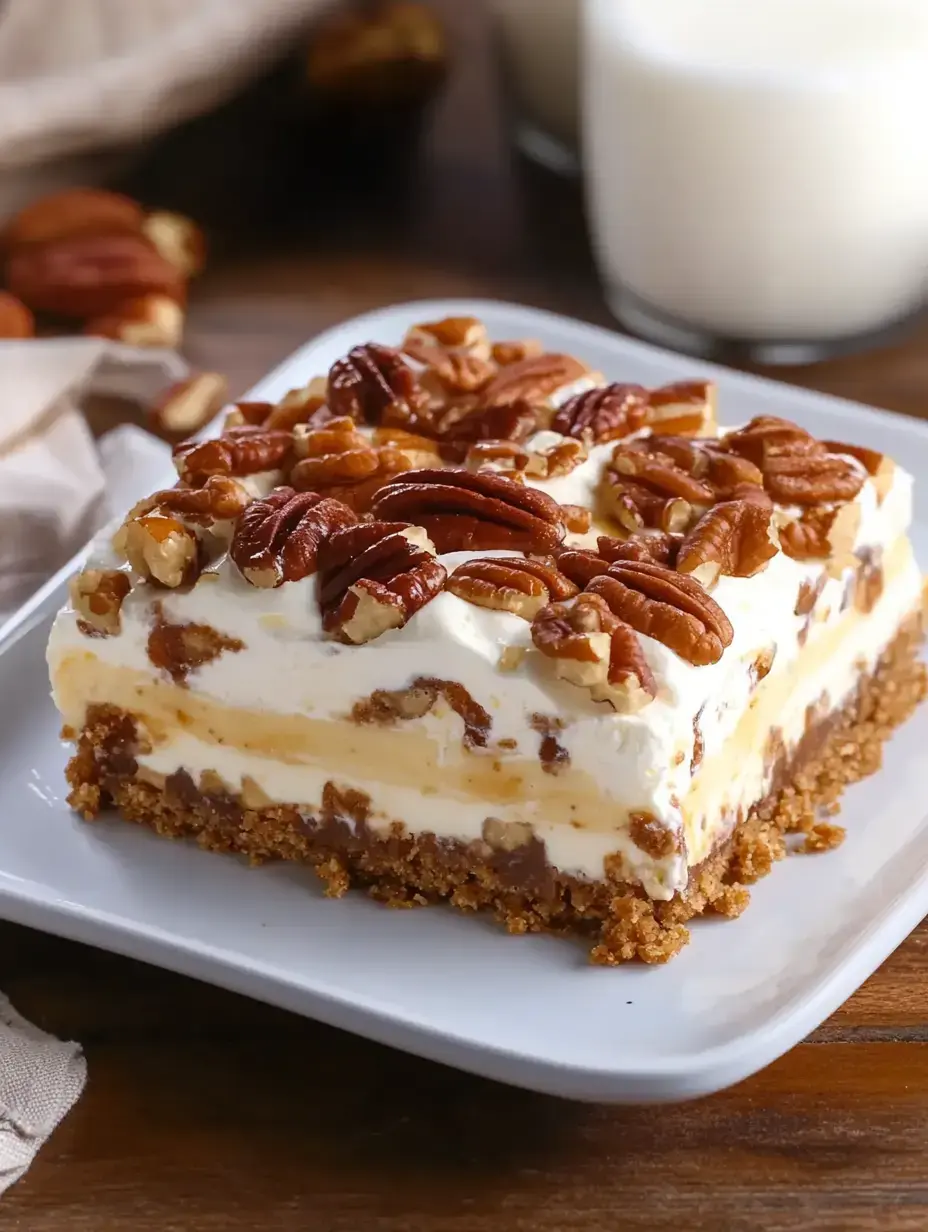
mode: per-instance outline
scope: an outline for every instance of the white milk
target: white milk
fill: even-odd
[[[590,212],[601,271],[619,315],[628,291],[653,312],[717,337],[754,340],[834,340],[875,330],[920,305],[928,285],[928,0],[587,0],[584,37],[585,158]]]
[[[519,119],[560,146],[565,160],[575,158],[579,144],[579,77],[578,72],[581,0],[490,0],[501,44],[506,85],[519,112]]]

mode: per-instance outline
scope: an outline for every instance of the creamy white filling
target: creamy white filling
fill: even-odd
[[[749,700],[754,662],[760,652],[776,649],[769,680],[789,671],[799,651],[804,619],[793,611],[801,583],[819,578],[821,564],[801,564],[780,553],[760,575],[747,579],[723,577],[712,593],[734,626],[734,639],[717,664],[696,669],[653,638],[640,639],[659,686],[658,697],[639,714],[624,716],[556,677],[549,662],[532,649],[529,623],[514,615],[477,607],[445,591],[402,628],[363,646],[345,646],[323,637],[314,577],[269,591],[250,586],[227,560],[183,594],[136,584],[124,603],[120,636],[89,640],[78,630],[76,614],[67,607],[57,618],[48,648],[52,676],[69,653],[90,651],[103,663],[155,675],[145,650],[156,599],[170,621],[202,623],[246,643],[243,653],[225,653],[190,676],[190,689],[225,706],[325,719],[345,719],[355,702],[378,689],[401,689],[421,674],[461,683],[490,714],[495,758],[536,758],[539,742],[532,716],[558,717],[565,725],[557,738],[569,754],[571,767],[588,775],[601,791],[604,813],[648,812],[677,836],[683,834],[683,803],[690,788],[695,719],[698,715],[705,762],[724,749]],[[565,872],[599,878],[605,854],[621,850],[633,875],[656,897],[667,896],[686,883],[687,858],[678,853],[661,860],[646,856],[621,830],[550,826],[537,802],[525,800],[491,811],[502,820],[529,821],[547,844],[550,861]],[[801,736],[806,706],[826,691],[835,705],[854,687],[861,660],[872,665],[904,615],[917,605],[921,580],[913,564],[887,588],[877,608],[820,671],[804,676],[780,722],[788,742]],[[182,766],[193,773],[212,768],[233,785],[249,774],[273,800],[318,801],[325,771],[291,767],[198,742],[185,733],[156,748],[145,764],[166,774]],[[371,794],[381,817],[403,820],[410,828],[468,840],[479,836],[489,809],[478,799],[438,799],[372,782],[351,782]],[[859,546],[888,548],[904,534],[911,512],[911,478],[900,470],[881,505],[870,482],[861,489]],[[563,502],[587,505],[613,445],[593,449],[590,459],[569,475],[544,486]],[[839,619],[848,575],[829,580],[818,601],[807,647]],[[448,751],[460,749],[462,721],[448,711],[403,724],[411,731],[424,730]],[[752,803],[764,790],[761,749],[729,786],[726,804]],[[526,652],[515,671],[500,670],[501,655],[515,648]],[[449,570],[475,554],[457,553],[441,558]],[[722,801],[715,800],[706,817],[706,842]],[[581,825],[597,824],[597,818],[580,818]],[[66,715],[77,726],[81,716]]]

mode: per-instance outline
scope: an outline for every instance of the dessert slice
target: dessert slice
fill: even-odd
[[[369,343],[278,406],[239,404],[220,438],[177,447],[178,484],[143,500],[73,582],[71,603],[57,618],[48,650],[54,696],[76,750],[68,769],[72,805],[90,819],[113,803],[125,819],[217,850],[311,865],[334,895],[357,883],[397,906],[445,900],[462,909],[490,908],[514,932],[543,929],[581,933],[597,962],[665,961],[687,940],[686,920],[703,911],[737,916],[748,900],[747,886],[784,854],[789,831],[810,851],[833,845],[842,833],[824,818],[846,784],[878,767],[881,742],[922,697],[921,578],[908,538],[911,478],[879,452],[813,437],[791,422],[766,416],[730,431],[716,426],[713,388],[698,382],[653,391],[605,381],[580,361],[521,341],[491,343],[479,321],[454,319],[414,327],[401,351]]]

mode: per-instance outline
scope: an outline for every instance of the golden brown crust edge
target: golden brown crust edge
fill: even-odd
[[[871,675],[863,677],[854,700],[810,729],[791,763],[779,767],[776,790],[738,823],[729,841],[692,872],[688,889],[667,902],[651,901],[641,888],[614,877],[596,884],[560,875],[545,863],[543,846],[536,839],[514,851],[436,839],[434,835],[408,836],[399,824],[388,834],[374,832],[365,825],[369,802],[362,794],[327,785],[320,815],[312,818],[291,806],[250,808],[228,795],[200,792],[186,774],[172,776],[163,787],[136,777],[136,734],[132,716],[103,707],[90,714],[67,771],[71,806],[91,819],[111,801],[125,818],[169,837],[194,837],[206,849],[244,855],[256,864],[272,858],[305,863],[313,867],[331,896],[341,896],[352,886],[366,886],[372,895],[392,906],[409,907],[443,900],[462,910],[488,910],[512,933],[548,931],[581,935],[589,942],[591,961],[610,966],[635,959],[658,964],[674,956],[690,940],[686,922],[700,913],[737,917],[749,902],[748,884],[767,874],[786,853],[786,834],[804,832],[803,850],[820,852],[838,844],[844,833],[820,817],[831,812],[845,787],[880,768],[882,744],[926,695],[926,668],[917,659],[922,633],[922,619],[914,617],[904,624]]]

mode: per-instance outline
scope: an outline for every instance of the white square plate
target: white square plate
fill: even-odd
[[[587,966],[582,946],[542,936],[511,938],[489,922],[438,908],[414,912],[388,911],[356,893],[336,902],[324,900],[310,871],[282,866],[257,869],[114,822],[85,826],[66,809],[63,773],[66,756],[47,689],[44,648],[51,617],[63,600],[71,563],[0,634],[0,913],[8,919],[178,970],[450,1065],[544,1092],[603,1102],[671,1101],[711,1092],[754,1073],[800,1040],[857,988],[928,912],[928,837],[921,751],[928,742],[928,707],[892,738],[882,774],[849,790],[843,815],[849,839],[827,856],[788,859],[755,888],[748,912],[737,922],[696,921],[691,945],[666,968],[599,969]],[[928,425],[691,361],[565,318],[500,303],[453,301],[403,305],[367,314],[313,340],[251,392],[256,399],[273,399],[325,369],[354,344],[372,339],[395,344],[411,322],[449,315],[480,315],[495,337],[539,337],[548,347],[577,353],[613,379],[653,385],[706,373],[719,382],[724,423],[767,412],[796,419],[817,434],[878,447],[902,460],[918,479],[915,540],[920,559],[928,561]]]

